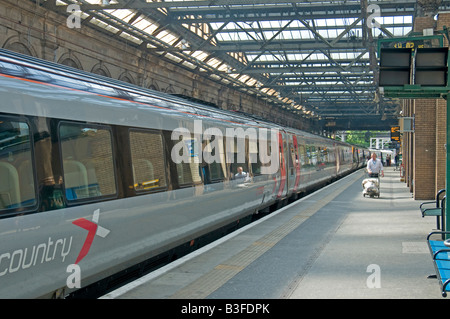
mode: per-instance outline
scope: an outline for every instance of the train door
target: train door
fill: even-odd
[[[293,191],[295,183],[296,175],[295,158],[293,142],[293,135],[287,133],[288,151],[287,158],[287,162],[288,166],[287,171],[288,189],[290,194]]]
[[[356,169],[358,166],[358,160],[359,162],[358,153],[358,149],[353,146],[352,147],[352,169]]]
[[[338,145],[334,144],[335,146],[335,150],[336,166],[336,175],[339,175],[340,169],[341,160],[340,157],[340,147]]]
[[[286,194],[287,190],[286,191],[287,186],[287,182],[286,161],[285,151],[286,147],[286,137],[287,137],[284,133],[280,132],[278,132],[279,161],[280,169],[280,183],[277,195],[278,198],[282,197]]]
[[[293,135],[293,153],[292,153],[294,165],[295,167],[295,179],[294,184],[293,191],[296,192],[298,188],[300,179],[300,167],[299,150],[298,146],[297,137],[296,135]]]

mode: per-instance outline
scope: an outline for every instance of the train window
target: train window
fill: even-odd
[[[311,164],[312,158],[312,152],[313,152],[311,148],[311,146],[307,145],[306,146],[306,153],[308,161],[308,164]]]
[[[263,139],[260,139],[258,145],[258,156],[257,163],[253,164],[252,165],[252,171],[254,175],[258,175],[261,174],[261,167],[265,167],[270,170],[271,169],[272,161],[271,157],[272,153],[272,145],[270,136],[267,140]],[[266,147],[260,149],[260,147],[262,143],[266,143]],[[263,160],[264,164],[261,162],[261,158]],[[278,151],[274,150],[275,154]]]
[[[259,154],[259,145],[257,140],[251,139],[250,138],[249,145],[249,156],[250,156],[249,160],[251,164],[252,172],[253,175],[261,175],[261,167],[262,165]]]
[[[327,147],[323,147],[321,150],[321,154],[322,162],[326,164],[330,163],[329,162],[328,149]]]
[[[231,164],[230,163],[231,176],[234,177],[239,171],[239,167],[241,167],[243,171],[247,173],[249,172],[248,159],[248,149],[249,151],[248,142],[249,141],[248,137],[244,138],[240,138],[234,137],[234,142],[230,139],[226,139],[227,143],[226,148],[227,146],[227,151],[229,158],[230,156]]]
[[[60,123],[59,135],[61,146],[61,152],[63,163],[65,193],[68,201],[83,200],[113,195],[116,194],[116,185],[112,147],[111,136],[109,128],[102,126],[90,126],[84,124],[64,123]]]
[[[35,182],[33,166],[32,146],[28,123],[13,120],[0,116],[0,210],[21,210],[25,207],[35,206],[37,202],[35,188]]]
[[[310,163],[309,156],[309,148],[307,145],[303,144],[301,144],[300,139],[297,142],[298,144],[300,160],[301,167],[305,168],[305,169],[309,167]]]
[[[293,174],[294,170],[293,171],[295,159],[295,151],[294,149],[292,137],[290,137],[289,140],[289,153],[291,153],[287,156],[288,160],[288,164],[290,169],[291,167],[291,174]]]
[[[183,147],[181,149],[182,154],[177,154],[183,159],[180,163],[176,163],[177,172],[179,185],[183,186],[193,184],[198,184],[202,182],[201,177],[199,158],[200,147],[197,138],[193,137],[187,138],[184,136],[180,136],[181,140],[176,143],[182,143]],[[185,151],[188,154],[184,154]]]
[[[159,133],[143,131],[136,131],[132,130],[129,135],[131,152],[134,187],[135,191],[148,191],[160,188],[166,186],[166,174],[164,153],[162,137]]]
[[[208,171],[205,166],[204,164],[203,166],[205,184],[208,180],[213,181],[223,180],[225,178],[227,170],[225,159],[225,153],[223,141],[223,137],[219,137],[214,134],[214,137],[207,141],[205,141],[203,156],[205,156],[205,154],[209,154],[210,158],[209,159],[203,158],[203,160],[209,163],[208,167]],[[209,176],[205,175],[209,173]]]

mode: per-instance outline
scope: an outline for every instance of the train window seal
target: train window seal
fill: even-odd
[[[114,192],[109,194],[94,196],[89,196],[85,198],[75,199],[69,199],[66,192],[67,190],[65,176],[63,179],[63,192],[65,201],[68,206],[72,206],[97,202],[114,199],[118,198],[119,194],[119,190],[117,176],[115,152],[113,140],[113,131],[111,126],[103,124],[95,124],[83,122],[69,121],[63,120],[58,123],[58,127],[57,132],[60,154],[59,154],[61,162],[63,177],[64,175],[64,160],[63,147],[61,137],[61,127],[65,125],[77,127],[84,127],[84,129],[101,130],[105,130],[109,132],[110,144],[111,149],[112,169],[112,176],[114,179],[114,183],[111,185],[114,186]]]
[[[139,128],[129,128],[128,131],[129,148],[130,164],[131,164],[130,171],[131,176],[134,176],[133,169],[133,160],[131,134],[134,132],[139,133],[143,133],[156,135],[160,137],[161,143],[162,166],[164,170],[164,185],[162,186],[154,187],[150,186],[150,188],[146,189],[138,189],[135,187],[136,183],[133,177],[130,179],[133,181],[133,185],[128,186],[133,189],[136,195],[141,195],[159,192],[168,190],[168,175],[167,171],[166,166],[167,161],[165,151],[164,152],[165,147],[165,143],[163,135],[160,130]]]
[[[29,119],[25,117],[21,116],[7,115],[0,113],[0,124],[4,119],[13,122],[24,123],[28,128],[28,135],[30,146],[29,153],[30,151],[30,156],[31,170],[33,181],[33,187],[34,201],[32,205],[15,207],[0,209],[0,219],[16,217],[17,216],[24,215],[37,212],[39,207],[40,200],[38,190],[37,184],[36,166],[35,159],[34,142],[34,138]]]

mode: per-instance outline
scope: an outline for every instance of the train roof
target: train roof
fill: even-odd
[[[138,86],[103,76],[87,72],[70,67],[43,60],[2,49],[0,49],[0,72],[12,76],[41,82],[118,99],[146,103],[169,108],[178,108],[184,111],[189,110],[201,115],[208,115],[222,118],[224,117],[246,124],[256,125],[256,120],[231,111],[223,110],[200,104],[198,102],[190,101],[181,97],[160,92]],[[190,109],[182,109],[184,105]]]
[[[285,127],[255,115],[246,113],[220,109],[204,104],[200,100],[192,99],[160,92],[92,73],[17,53],[0,48],[0,73],[11,76],[71,89],[117,99],[141,103],[188,113],[192,113],[204,117],[209,117],[230,122],[235,122],[246,125],[260,127],[275,128],[297,134],[312,139],[327,139],[331,142],[349,145],[349,144],[290,127]]]

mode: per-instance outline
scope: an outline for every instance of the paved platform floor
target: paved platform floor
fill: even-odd
[[[426,235],[436,228],[436,217],[422,218],[419,209],[420,201],[413,200],[406,184],[400,181],[399,172],[389,167],[381,181],[381,198],[363,197],[361,183],[365,176],[362,169],[232,234],[103,297],[123,299],[303,299],[389,299],[393,298],[422,299],[442,299],[437,280],[426,277],[435,272],[426,243]]]

